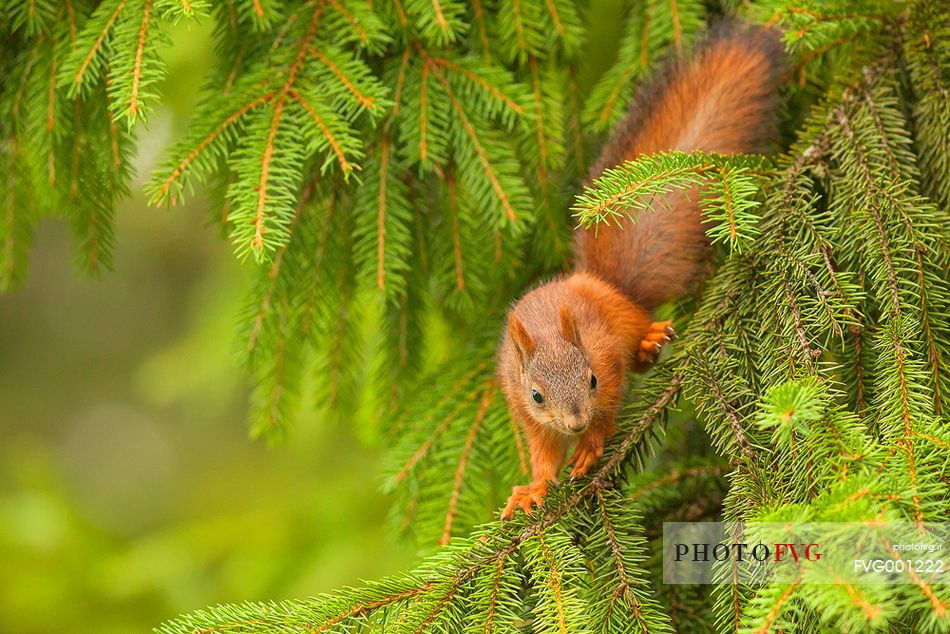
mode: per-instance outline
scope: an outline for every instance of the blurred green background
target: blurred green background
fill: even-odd
[[[181,26],[173,33],[162,105],[140,131],[132,194],[117,210],[114,271],[94,280],[76,275],[65,221],[45,220],[38,229],[26,287],[0,300],[0,632],[93,632],[102,634],[145,632],[167,618],[215,603],[311,596],[364,578],[374,579],[412,565],[416,550],[386,534],[387,499],[379,492],[379,449],[370,449],[353,425],[324,423],[312,412],[302,410],[288,442],[274,448],[248,438],[244,415],[249,388],[236,354],[235,325],[251,278],[250,263],[238,264],[221,232],[206,224],[212,204],[199,192],[188,205],[167,210],[147,207],[141,185],[168,145],[184,130],[214,52],[209,20],[200,28]],[[582,79],[587,89],[612,60],[621,22],[619,0],[602,0],[589,10],[591,47]]]
[[[188,206],[165,210],[146,207],[140,186],[168,143],[183,130],[213,53],[210,31],[181,28],[170,51],[165,105],[141,132],[133,195],[118,208],[114,272],[95,280],[80,278],[74,270],[66,222],[48,221],[39,226],[27,286],[0,301],[0,632],[145,632],[164,619],[217,602],[302,597],[404,568],[412,562],[413,549],[388,538],[383,528],[387,502],[379,491],[378,456],[358,441],[353,430],[341,425],[322,425],[304,413],[285,445],[272,448],[248,438],[244,419],[248,385],[237,360],[233,331],[253,265],[237,264],[220,232],[206,226],[208,204],[199,196]]]

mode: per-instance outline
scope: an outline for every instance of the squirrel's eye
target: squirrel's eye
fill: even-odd
[[[591,389],[595,389],[597,386],[597,379],[595,375],[591,374],[590,383],[590,385]]]
[[[536,403],[541,404],[545,401],[543,397],[539,391],[535,389],[536,390],[532,390],[532,395],[533,399]]]

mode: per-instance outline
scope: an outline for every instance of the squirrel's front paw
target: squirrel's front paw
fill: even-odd
[[[604,440],[602,436],[598,439],[583,439],[577,447],[569,461],[574,466],[570,474],[572,480],[586,475],[589,471],[598,461],[604,453]]]
[[[529,485],[514,486],[513,491],[507,502],[505,507],[501,514],[501,519],[506,520],[511,519],[514,515],[515,510],[519,507],[528,514],[532,513],[534,504],[539,508],[543,505],[543,501],[548,489],[548,484],[545,482],[534,482]]]
[[[654,363],[658,358],[663,346],[667,343],[675,339],[675,332],[670,321],[653,322],[641,343],[637,352],[637,361],[641,364],[646,365]]]

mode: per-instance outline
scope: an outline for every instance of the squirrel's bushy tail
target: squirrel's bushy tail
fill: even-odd
[[[714,28],[689,59],[671,61],[665,70],[638,90],[634,105],[614,133],[591,172],[592,179],[612,167],[643,154],[674,150],[731,153],[763,151],[776,134],[777,88],[786,57],[777,31],[725,22]],[[678,191],[666,195],[648,211],[638,214],[637,223],[626,221],[622,228],[607,225],[576,233],[577,270],[592,272],[615,285],[648,310],[691,291],[704,272],[708,245],[698,208],[696,192]]]

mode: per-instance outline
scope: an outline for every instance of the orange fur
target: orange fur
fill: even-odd
[[[509,312],[507,330],[499,351],[499,379],[512,415],[521,421],[527,434],[532,458],[533,481],[530,485],[515,487],[501,517],[511,517],[518,507],[527,511],[542,502],[549,483],[557,479],[569,442],[576,440],[571,478],[584,475],[602,455],[606,436],[613,432],[628,370],[643,371],[673,334],[668,322],[653,323],[652,311],[658,306],[690,291],[704,273],[708,245],[694,192],[673,192],[640,216],[637,221],[575,234],[576,273],[550,281],[524,295]],[[759,151],[772,133],[778,68],[783,56],[774,32],[725,24],[713,32],[690,61],[675,60],[660,78],[639,90],[638,99],[592,170],[592,176],[640,154],[668,150],[700,150],[723,153]]]
[[[740,27],[727,23],[714,32],[689,62],[674,61],[661,78],[639,90],[639,98],[606,147],[591,173],[592,179],[611,167],[644,154],[668,150],[728,153],[763,151],[775,130],[776,90],[783,51],[775,32]],[[672,192],[648,211],[638,214],[637,223],[610,224],[575,234],[576,269],[596,272],[635,299],[640,304],[651,309],[692,291],[706,269],[708,245],[694,190]]]

